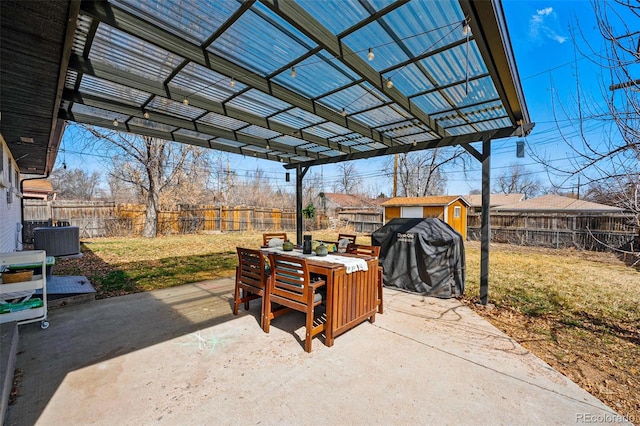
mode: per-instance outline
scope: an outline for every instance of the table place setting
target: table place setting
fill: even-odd
[[[261,250],[265,252],[275,253],[310,259],[321,262],[341,264],[345,266],[347,274],[358,271],[367,271],[368,269],[367,262],[363,259],[355,257],[336,255],[330,254],[323,256],[319,256],[315,254],[303,254],[302,251],[297,249],[290,251],[283,250],[282,247],[268,247]]]

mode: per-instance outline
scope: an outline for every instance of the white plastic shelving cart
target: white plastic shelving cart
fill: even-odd
[[[0,253],[0,270],[5,271],[9,266],[22,265],[26,265],[41,264],[40,274],[32,276],[31,280],[13,283],[3,284],[0,277],[0,303],[8,303],[8,301],[13,301],[16,307],[9,312],[0,314],[0,324],[15,321],[19,324],[41,321],[41,328],[44,329],[48,328],[49,324],[47,320],[47,297],[46,274],[46,253],[43,249],[30,251]],[[38,289],[42,289],[42,306],[23,310],[20,304],[29,299]]]

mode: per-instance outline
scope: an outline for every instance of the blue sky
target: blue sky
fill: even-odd
[[[593,93],[594,99],[600,99],[601,84],[599,80],[601,71],[576,51],[570,27],[580,26],[583,36],[578,37],[579,46],[585,50],[584,36],[596,50],[602,43],[596,28],[594,13],[590,2],[585,0],[565,1],[536,1],[502,0],[513,50],[530,116],[536,125],[532,133],[526,140],[526,158],[516,158],[516,138],[511,138],[494,141],[492,145],[492,174],[493,178],[507,170],[511,164],[521,164],[545,185],[550,185],[549,174],[532,158],[532,152],[552,158],[555,165],[568,167],[567,157],[572,155],[562,140],[554,120],[553,109],[561,105],[571,108],[576,91],[576,73],[579,73],[582,91]],[[383,177],[382,170],[389,158],[379,158],[353,162],[365,187],[389,195],[392,191],[391,178]],[[285,171],[280,164],[253,158],[229,155],[231,166],[240,175],[261,168],[277,185],[294,190],[294,182],[285,183]],[[62,148],[58,156],[58,165],[65,161],[68,167],[81,167],[101,171],[107,159],[74,153],[82,150],[75,146],[73,135],[69,132],[64,136]],[[449,194],[466,194],[475,189],[480,189],[480,164],[474,161],[467,180],[456,169],[447,172]],[[332,185],[338,176],[336,165],[311,168],[312,173],[322,173],[325,183],[324,191],[331,191]],[[578,183],[574,180],[564,182],[560,179],[551,177],[555,182],[564,184],[566,191]],[[561,104],[552,103],[552,93],[556,92]],[[596,128],[592,133],[592,138],[600,137]]]

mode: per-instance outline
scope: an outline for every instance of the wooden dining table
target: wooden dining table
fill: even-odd
[[[344,264],[336,262],[329,262],[324,258],[314,254],[308,255],[302,255],[301,250],[295,249],[295,252],[285,251],[281,249],[263,248],[266,253],[276,251],[281,254],[290,254],[305,257],[310,272],[324,277],[327,289],[326,304],[325,345],[331,347],[336,337],[368,319],[373,324],[377,310],[377,277],[378,259],[372,256],[343,253],[331,253],[332,255],[361,258],[367,265],[367,270],[359,270],[347,273],[347,268]]]

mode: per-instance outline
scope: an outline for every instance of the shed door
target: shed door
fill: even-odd
[[[403,218],[423,218],[423,210],[422,206],[404,206],[402,207],[401,216]]]

